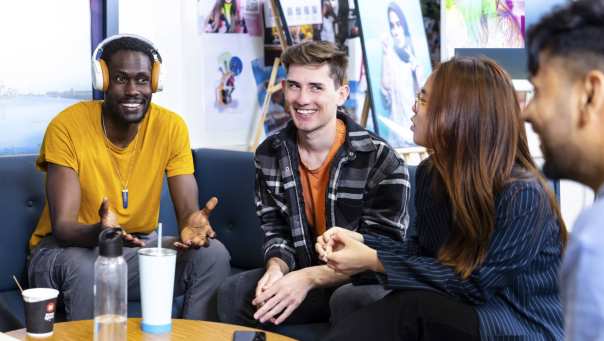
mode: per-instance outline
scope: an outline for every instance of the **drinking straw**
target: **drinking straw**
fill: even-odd
[[[161,248],[162,240],[162,224],[163,223],[159,222],[158,227],[158,239],[157,248]]]
[[[20,289],[21,293],[23,293],[23,290],[19,282],[15,276],[14,274],[13,276],[12,276],[15,282],[19,289]]]

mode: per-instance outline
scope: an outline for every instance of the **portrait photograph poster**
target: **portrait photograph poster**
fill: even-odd
[[[446,60],[455,55],[455,48],[524,48],[526,12],[525,5],[525,0],[442,0],[441,5],[441,60]]]
[[[50,120],[65,108],[79,101],[92,98],[90,66],[91,4],[87,1],[74,2],[70,0],[45,1],[25,0],[0,1],[0,31],[6,33],[0,35],[0,46],[13,46],[14,48],[3,49],[0,66],[0,155],[25,154],[38,154],[44,133]],[[68,22],[70,25],[58,25],[57,22]]]
[[[201,45],[207,47],[203,56],[204,72],[202,76],[204,93],[199,95],[203,100],[203,110],[207,126],[213,128],[206,132],[211,135],[210,140],[219,145],[246,144],[258,107],[256,96],[250,95],[256,93],[257,89],[251,65],[253,60],[262,54],[262,38],[255,38],[242,34],[206,34],[201,37]]]
[[[377,132],[394,147],[411,147],[415,146],[411,129],[412,108],[416,94],[421,88],[432,70],[430,58],[419,0],[385,0],[363,1],[356,0],[361,23],[361,31],[364,48],[368,82],[371,95],[372,110],[377,126]]]

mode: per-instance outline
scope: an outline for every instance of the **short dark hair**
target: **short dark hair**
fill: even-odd
[[[604,0],[579,0],[570,2],[564,6],[555,8],[552,12],[545,16],[536,24],[529,28],[527,35],[528,64],[529,72],[533,76],[539,71],[539,54],[544,51],[550,56],[564,57],[581,63],[582,67],[597,68],[604,64]],[[579,56],[581,58],[567,58]]]
[[[133,37],[125,36],[110,41],[103,46],[103,50],[100,58],[104,60],[109,65],[112,56],[116,53],[123,50],[134,51],[143,53],[149,57],[150,63],[152,65],[156,58],[153,56],[157,56],[157,58],[161,63],[161,57],[154,47],[150,44],[140,39]]]
[[[286,48],[281,57],[284,65],[287,71],[290,65],[315,65],[328,64],[330,71],[330,76],[334,81],[336,87],[342,86],[347,82],[346,75],[348,63],[348,59],[346,53],[338,49],[334,43],[323,41],[306,41]]]

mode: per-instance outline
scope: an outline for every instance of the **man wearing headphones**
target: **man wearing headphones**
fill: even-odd
[[[102,42],[93,54],[93,86],[105,93],[105,101],[84,101],[69,107],[55,117],[48,126],[36,165],[46,173],[47,202],[30,241],[31,256],[28,272],[31,287],[52,287],[60,290],[67,320],[89,319],[93,317],[93,266],[98,254],[96,247],[100,230],[120,225],[124,230],[124,257],[128,265],[128,300],[140,298],[137,251],[144,244],[155,245],[157,238],[155,231],[158,221],[163,176],[167,174],[169,187],[180,229],[180,239],[162,243],[178,248],[175,281],[175,295],[185,294],[183,318],[210,320],[216,319],[215,290],[230,271],[228,250],[217,240],[210,240],[215,234],[207,219],[218,200],[212,197],[201,211],[198,204],[198,188],[193,175],[194,169],[187,128],[184,121],[176,114],[151,102],[152,93],[161,89],[161,57],[152,44],[143,38],[129,35],[112,36]]]

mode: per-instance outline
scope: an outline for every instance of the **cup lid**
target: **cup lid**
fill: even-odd
[[[138,250],[139,255],[150,256],[155,256],[159,257],[166,256],[172,256],[176,255],[177,252],[175,250],[168,248],[161,248],[152,247],[148,248],[142,248]]]
[[[23,291],[22,294],[25,300],[32,301],[37,301],[55,298],[58,296],[59,292],[58,290],[51,288],[31,288]]]

